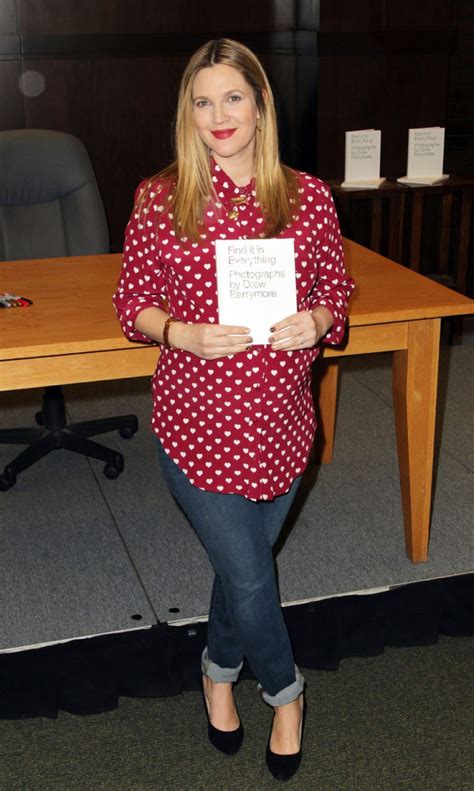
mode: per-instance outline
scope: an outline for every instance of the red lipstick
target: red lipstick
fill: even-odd
[[[223,140],[228,138],[232,136],[236,130],[235,128],[231,129],[227,129],[211,131],[214,137],[220,140]]]

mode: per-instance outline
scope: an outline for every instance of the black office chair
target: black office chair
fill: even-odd
[[[53,131],[25,129],[0,132],[0,260],[12,260],[60,257],[105,253],[109,252],[109,235],[104,209],[90,160],[84,145],[74,136]],[[122,472],[124,465],[123,455],[88,438],[118,429],[123,438],[130,438],[138,429],[137,417],[131,415],[67,424],[63,394],[60,386],[49,386],[45,388],[41,410],[35,415],[39,427],[0,429],[0,443],[29,445],[6,466],[0,478],[0,491],[5,491],[15,484],[17,475],[53,450],[62,448],[105,461],[104,474],[112,480]]]

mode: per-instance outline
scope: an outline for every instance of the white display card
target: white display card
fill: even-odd
[[[409,129],[407,168],[407,175],[397,180],[402,183],[415,184],[433,184],[449,177],[443,173],[445,128],[440,127]]]
[[[219,319],[220,324],[244,326],[250,328],[254,344],[267,344],[270,334],[270,327],[279,321],[297,312],[294,239],[246,239],[244,240],[216,240],[216,249]]]
[[[345,132],[345,178],[342,186],[378,187],[384,180],[380,178],[381,131],[373,129],[350,131]]]

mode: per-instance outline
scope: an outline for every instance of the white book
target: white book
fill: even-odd
[[[378,188],[385,180],[380,175],[381,135],[381,131],[373,129],[364,129],[366,130],[346,131],[345,136],[345,177],[341,187]]]
[[[396,180],[402,184],[423,185],[431,185],[441,182],[450,177],[443,173],[445,128],[439,127],[409,129],[407,167],[407,175]]]
[[[361,179],[352,181],[348,181],[344,180],[341,184],[341,188],[346,189],[377,189],[381,186],[386,182],[386,178],[380,178],[376,179],[369,179],[365,180]]]
[[[435,185],[441,183],[449,178],[449,174],[443,174],[439,176],[409,176],[409,175],[397,178],[397,182],[411,186],[430,186]]]
[[[216,257],[218,296],[219,324],[234,325],[249,327],[253,340],[253,344],[267,344],[270,334],[270,328],[277,322],[295,313],[297,309],[294,239],[246,239],[242,240],[216,240]]]

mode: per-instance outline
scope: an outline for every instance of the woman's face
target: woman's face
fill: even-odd
[[[192,93],[194,122],[201,139],[212,151],[217,163],[224,167],[229,160],[243,160],[247,157],[253,162],[256,126],[259,115],[253,90],[237,70],[227,65],[218,64],[199,71],[194,80]]]

